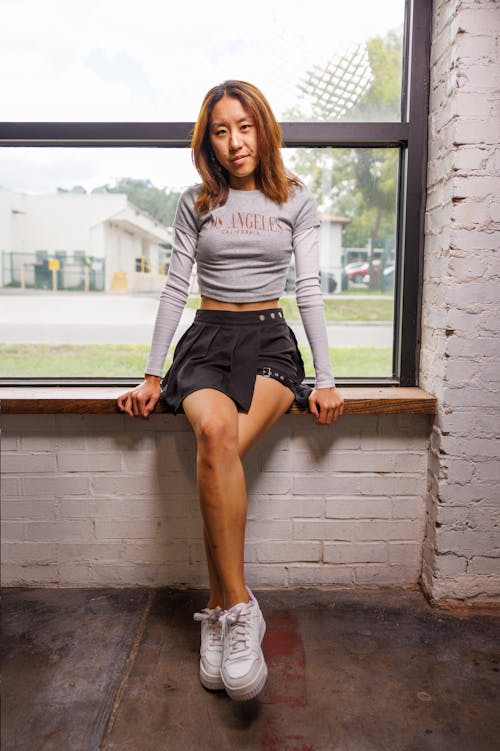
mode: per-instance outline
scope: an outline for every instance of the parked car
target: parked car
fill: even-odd
[[[320,271],[320,284],[322,292],[331,293],[336,291],[338,285],[335,277],[331,272]],[[296,288],[296,275],[294,266],[290,265],[287,274],[284,291],[287,293],[295,292]]]
[[[383,276],[386,277],[394,276],[395,268],[395,264],[392,262],[385,267],[383,271]]]
[[[349,281],[354,283],[365,282],[369,282],[369,263],[366,261],[360,261],[347,264],[344,268],[344,273],[346,274]],[[373,259],[372,264],[374,269],[378,269],[381,263],[380,259]]]
[[[391,262],[383,269],[381,283],[381,287],[383,291],[392,289],[394,287],[395,275],[395,266],[394,262]]]

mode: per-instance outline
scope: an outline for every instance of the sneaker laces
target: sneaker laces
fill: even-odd
[[[209,642],[210,646],[214,645],[218,645],[222,643],[221,618],[221,614],[224,612],[218,605],[215,609],[205,608],[200,612],[193,614],[193,620],[207,623],[209,627],[208,631],[209,633]]]
[[[236,606],[230,610],[223,613],[220,617],[220,621],[222,628],[222,634],[223,640],[228,639],[230,651],[234,653],[246,650],[248,646],[249,632],[250,623],[247,619],[250,613],[247,607],[248,603]]]

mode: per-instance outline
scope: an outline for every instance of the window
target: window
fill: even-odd
[[[333,0],[322,8],[322,19],[291,11],[287,4],[255,2],[242,30],[224,2],[215,10],[200,1],[186,11],[151,2],[141,31],[131,2],[90,3],[71,9],[53,0],[43,4],[44,17],[54,11],[54,24],[40,24],[38,2],[6,3],[10,29],[16,28],[17,40],[4,47],[4,68],[13,71],[3,97],[3,111],[11,122],[0,123],[0,324],[0,375],[6,382],[110,378],[112,382],[136,381],[144,369],[157,303],[172,249],[172,221],[179,192],[198,179],[186,148],[202,94],[216,82],[228,77],[249,79],[263,89],[282,124],[285,163],[300,175],[316,196],[320,212],[321,280],[335,372],[343,382],[416,384],[422,201],[425,178],[426,109],[431,0],[392,0],[379,7],[366,0],[341,3]],[[307,370],[312,367],[294,304],[292,266],[282,303],[303,347]],[[179,333],[189,324],[198,299],[195,276]],[[14,23],[22,11],[23,23]]]

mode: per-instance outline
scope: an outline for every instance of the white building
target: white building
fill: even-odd
[[[332,291],[330,287],[330,279],[334,279],[337,285],[335,290],[338,294],[341,290],[342,268],[342,230],[351,220],[345,217],[321,214],[318,217],[320,221],[319,240],[319,264],[322,276],[321,283],[323,293],[328,293]]]
[[[0,188],[0,248],[3,258],[0,273],[0,285],[5,286],[22,282],[22,286],[43,286],[42,280],[47,278],[59,288],[88,288],[90,277],[100,271],[104,274],[100,288],[109,291],[153,291],[161,289],[164,283],[165,261],[165,246],[171,246],[172,238],[171,231],[129,202],[125,194],[103,193],[90,194],[66,193],[51,195],[27,195]]]

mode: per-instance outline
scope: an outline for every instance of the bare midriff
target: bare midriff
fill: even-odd
[[[234,303],[216,300],[202,296],[200,308],[207,310],[218,310],[234,311],[236,312],[241,311],[264,310],[270,308],[274,308],[278,307],[278,299],[244,303]]]

